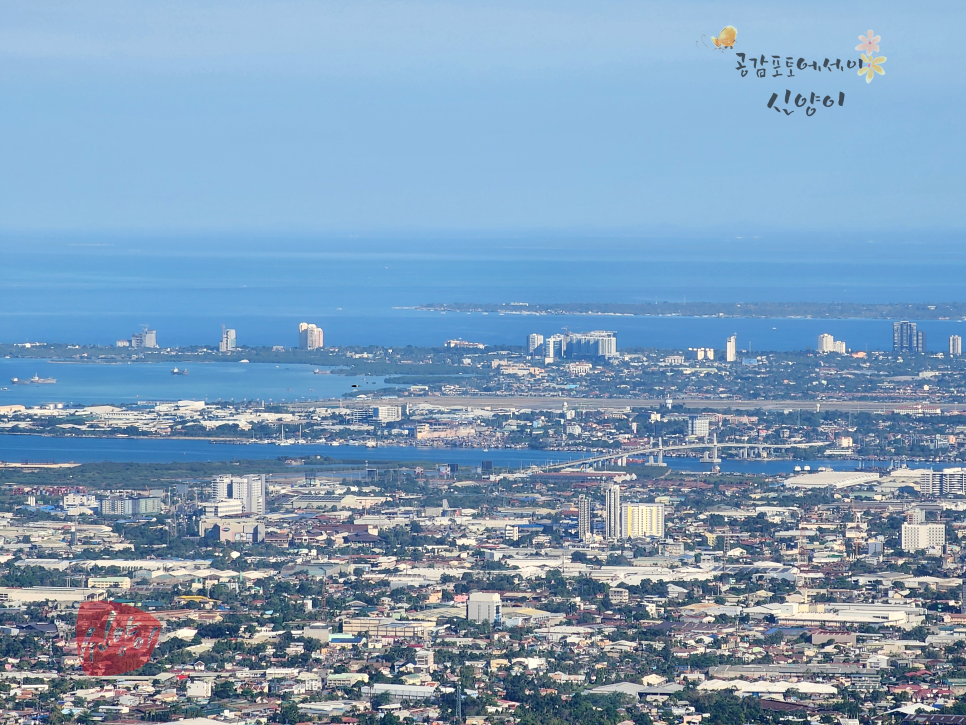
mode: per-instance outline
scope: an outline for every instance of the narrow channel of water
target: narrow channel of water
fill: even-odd
[[[6,434],[0,436],[0,460],[10,462],[121,462],[166,463],[181,461],[208,461],[263,460],[290,457],[326,456],[334,459],[378,462],[393,461],[407,462],[456,463],[462,466],[477,467],[485,460],[500,468],[514,468],[568,461],[588,457],[589,453],[576,451],[537,451],[526,449],[449,449],[394,446],[371,448],[360,446],[309,444],[214,444],[206,440],[119,438],[72,438]],[[720,465],[722,472],[776,475],[793,472],[796,466],[810,466],[813,471],[822,466],[842,470],[852,470],[860,467],[857,461],[725,460]],[[709,465],[696,458],[665,457],[665,462],[674,469],[692,471],[710,471]]]

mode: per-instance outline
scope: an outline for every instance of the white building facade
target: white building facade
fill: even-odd
[[[615,484],[607,487],[605,495],[605,537],[609,540],[614,540],[622,538],[621,533],[621,510],[620,501],[621,493],[619,485]]]
[[[253,474],[242,477],[224,476],[215,477],[212,481],[211,490],[212,503],[216,504],[228,501],[236,501],[240,503],[242,509],[241,513],[259,515],[266,514],[266,482],[264,474]],[[234,510],[229,505],[225,510]]]
[[[903,551],[912,552],[945,546],[945,525],[937,523],[923,524],[911,524],[907,523],[902,525],[901,534],[901,544]]]
[[[665,513],[663,504],[629,503],[622,506],[621,526],[624,538],[628,539],[650,537],[663,538],[665,534]]]
[[[323,348],[323,329],[311,323],[303,322],[299,324],[299,349],[312,350]]]
[[[467,603],[467,619],[477,623],[482,622],[499,623],[502,619],[502,603],[500,595],[496,593],[472,592],[469,596]]]

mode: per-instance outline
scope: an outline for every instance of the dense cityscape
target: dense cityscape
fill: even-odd
[[[30,465],[4,472],[0,598],[4,600],[5,706],[10,716],[123,722],[205,716],[227,722],[375,721],[568,722],[577,716],[601,723],[732,722],[734,718],[778,722],[901,718],[921,705],[932,711],[957,712],[956,696],[966,690],[961,604],[966,505],[963,469],[939,473],[907,468],[768,476],[680,473],[655,464],[515,471],[490,467],[378,465],[310,461],[194,465]],[[123,677],[85,675],[72,624],[80,603],[106,600],[136,606],[162,623],[152,661]]]
[[[231,723],[363,722],[572,723],[647,725],[836,722],[846,725],[960,711],[957,696],[966,693],[963,533],[966,527],[966,373],[958,335],[932,353],[916,323],[899,321],[890,351],[854,351],[827,333],[802,352],[749,353],[730,336],[720,349],[620,349],[614,332],[530,334],[520,348],[453,339],[438,348],[326,347],[321,326],[302,323],[296,348],[243,348],[234,329],[224,328],[218,348],[163,348],[148,327],[110,348],[34,343],[3,347],[8,359],[58,360],[79,365],[165,364],[179,377],[213,362],[296,367],[365,382],[336,399],[15,404],[0,406],[4,434],[86,438],[209,440],[220,444],[285,446],[274,459],[216,463],[3,463],[1,596],[7,611],[0,640],[7,655],[5,705],[13,721],[164,721],[196,717]],[[131,606],[159,622],[153,656],[125,675],[99,675],[85,669],[86,641],[72,637],[83,602]],[[573,454],[570,460],[510,467],[492,459],[509,450]],[[373,448],[414,451],[416,462],[364,462]],[[439,463],[454,449],[477,449],[476,463]],[[772,461],[786,471],[740,471],[742,461]],[[56,398],[57,379],[36,377],[12,385],[39,385]],[[301,451],[321,444],[326,455]]]
[[[963,73],[945,73],[966,19],[966,2],[821,3],[540,0],[189,0],[15,0],[3,3],[0,56],[0,725],[966,725],[966,209]]]

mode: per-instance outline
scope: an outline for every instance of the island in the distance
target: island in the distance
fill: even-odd
[[[540,303],[520,302],[498,303],[435,303],[418,306],[417,310],[447,312],[482,312],[503,314],[588,315],[669,316],[755,318],[872,319],[897,319],[938,320],[966,318],[966,303],[951,302],[870,304],[866,303],[750,302],[731,303],[725,302],[657,302],[651,303]]]

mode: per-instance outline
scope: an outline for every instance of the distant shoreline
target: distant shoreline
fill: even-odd
[[[966,320],[966,303],[905,303],[883,304],[839,303],[772,303],[655,302],[634,304],[608,303],[437,303],[394,309],[412,309],[422,311],[546,316],[555,315],[671,317],[829,320],[838,319],[915,320]]]

